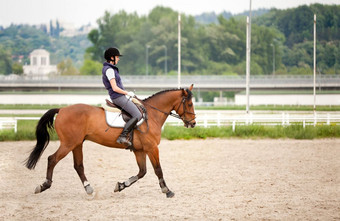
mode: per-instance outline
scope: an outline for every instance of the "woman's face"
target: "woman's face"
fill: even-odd
[[[115,56],[115,57],[116,65],[120,59],[119,56]]]
[[[115,63],[112,61],[109,62],[113,64],[113,65],[117,64],[120,59],[119,56],[115,56]],[[111,59],[113,60],[113,56]]]

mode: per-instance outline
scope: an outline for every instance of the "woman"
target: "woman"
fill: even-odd
[[[130,131],[134,128],[136,124],[142,117],[142,115],[139,110],[133,102],[124,95],[126,95],[129,97],[134,97],[135,95],[132,91],[129,92],[125,90],[123,85],[119,74],[119,70],[116,66],[119,60],[121,55],[122,56],[117,48],[109,48],[105,51],[104,56],[106,62],[103,63],[102,75],[102,79],[105,87],[108,91],[109,95],[111,99],[114,104],[120,107],[130,114],[132,117],[126,124],[121,134],[117,140],[117,143],[127,145],[128,147],[132,145],[130,141],[128,140],[127,136]]]

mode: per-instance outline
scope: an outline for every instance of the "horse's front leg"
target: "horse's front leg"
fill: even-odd
[[[159,180],[159,184],[161,189],[163,193],[165,193],[168,198],[170,198],[174,196],[175,195],[167,186],[163,177],[163,173],[161,167],[159,159],[159,151],[158,147],[156,147],[152,149],[154,150],[148,152],[148,156],[153,166],[155,173],[157,176]]]
[[[145,152],[141,151],[134,151],[134,152],[139,169],[139,173],[135,176],[130,177],[128,180],[122,183],[118,182],[117,183],[115,187],[114,192],[119,192],[126,188],[130,186],[138,180],[145,176],[146,172],[146,156]]]

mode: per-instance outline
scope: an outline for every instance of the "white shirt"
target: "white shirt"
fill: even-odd
[[[105,73],[109,81],[110,81],[110,80],[115,78],[115,74],[113,69],[112,68],[108,68]]]

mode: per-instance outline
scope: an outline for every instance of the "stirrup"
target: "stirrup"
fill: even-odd
[[[119,136],[116,142],[120,144],[123,144],[127,146],[131,146],[132,144],[128,139],[126,136]]]

